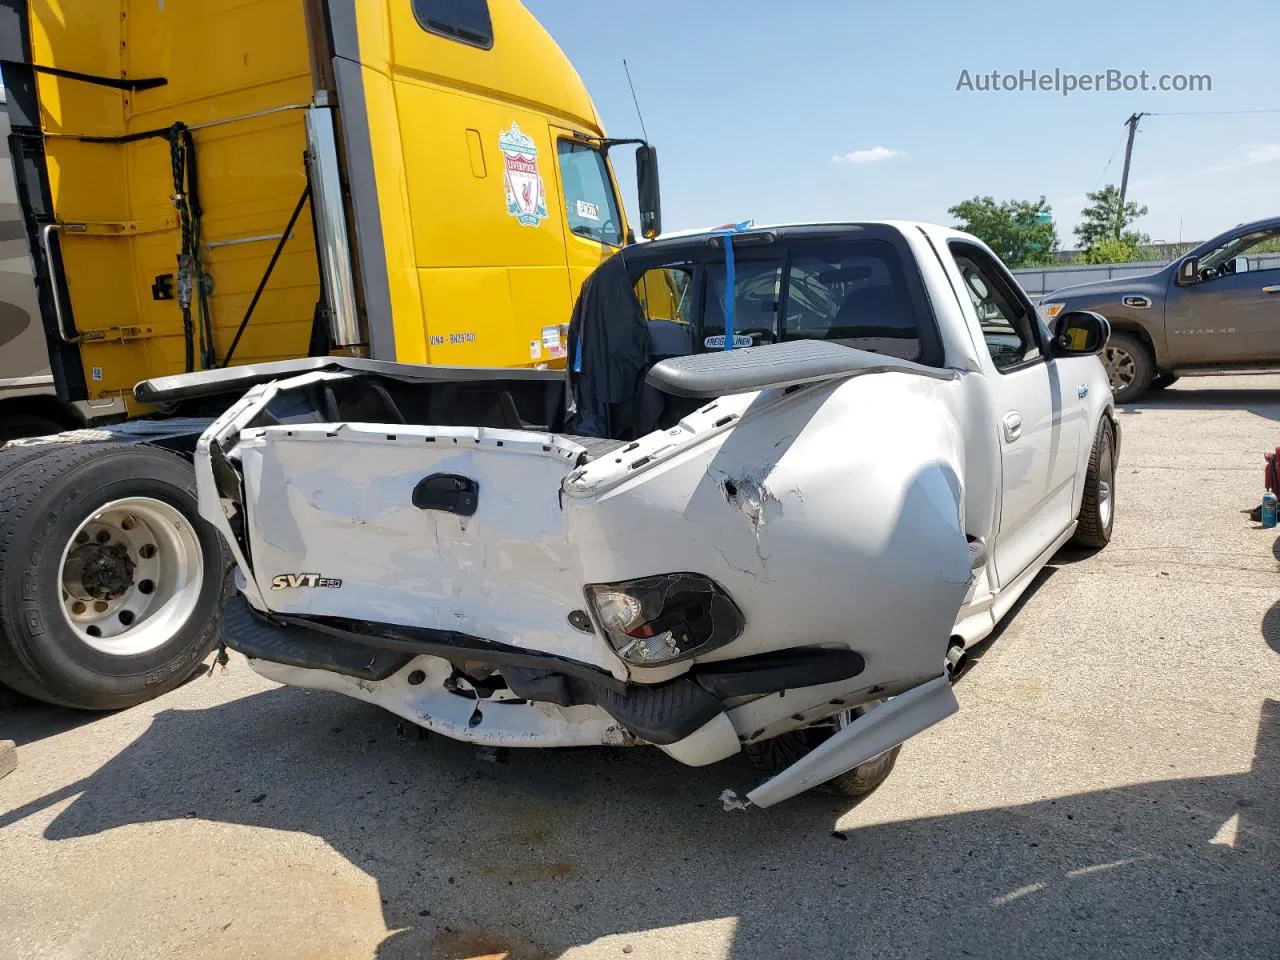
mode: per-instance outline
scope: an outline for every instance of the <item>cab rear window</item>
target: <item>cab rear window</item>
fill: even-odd
[[[788,256],[783,250],[745,255],[736,260],[734,299],[734,346],[745,346],[802,339],[832,340],[851,347],[910,360],[921,360],[923,347],[917,316],[899,252],[892,245],[875,239],[836,242],[802,241],[791,245]],[[723,347],[725,332],[725,266],[722,262],[708,264],[701,339],[707,349]]]
[[[445,36],[458,41],[486,49],[493,46],[493,33],[488,4],[488,0],[412,0],[413,13],[420,26],[427,31]]]

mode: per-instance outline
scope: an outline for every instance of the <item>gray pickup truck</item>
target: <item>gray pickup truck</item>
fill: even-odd
[[[1039,308],[1047,323],[1062,312],[1085,310],[1101,313],[1111,322],[1112,334],[1103,356],[1117,403],[1131,402],[1150,389],[1160,389],[1187,375],[1260,373],[1280,371],[1280,216],[1237,226],[1200,245],[1155,273],[1063,288],[1044,297]]]

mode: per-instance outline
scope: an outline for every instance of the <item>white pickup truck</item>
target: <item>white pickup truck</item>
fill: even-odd
[[[742,751],[772,776],[746,795],[764,807],[821,784],[852,796],[869,792],[890,773],[900,743],[958,709],[949,681],[971,645],[989,634],[1046,560],[1069,539],[1100,548],[1111,536],[1119,436],[1108,379],[1097,356],[1110,333],[1105,319],[1084,311],[1057,316],[1052,332],[996,256],[976,238],[935,226],[898,222],[783,227],[685,236],[627,248],[585,289],[568,348],[575,372],[426,367],[326,357],[141,383],[139,396],[154,401],[237,384],[252,388],[202,436],[196,456],[201,512],[221,533],[239,566],[239,592],[223,619],[221,638],[269,679],[356,696],[438,733],[493,747],[654,744],[684,764],[709,764]],[[584,436],[589,411],[603,412],[609,428]],[[637,367],[621,354],[641,342],[649,353]]]

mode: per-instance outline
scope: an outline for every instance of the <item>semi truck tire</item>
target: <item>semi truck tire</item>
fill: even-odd
[[[162,694],[186,680],[215,645],[218,616],[229,592],[228,560],[216,533],[197,514],[194,470],[182,456],[144,443],[92,442],[43,445],[43,451],[6,470],[6,453],[28,452],[26,447],[0,453],[0,682],[30,697],[65,706],[101,710],[128,707]]]
[[[57,433],[65,429],[64,425],[48,418],[30,414],[20,413],[0,416],[0,447],[11,440]]]

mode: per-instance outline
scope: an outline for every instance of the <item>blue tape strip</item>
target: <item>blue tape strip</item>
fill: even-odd
[[[734,320],[736,273],[731,235],[726,233],[724,237],[725,255],[725,318],[723,350],[733,350],[734,340]]]

